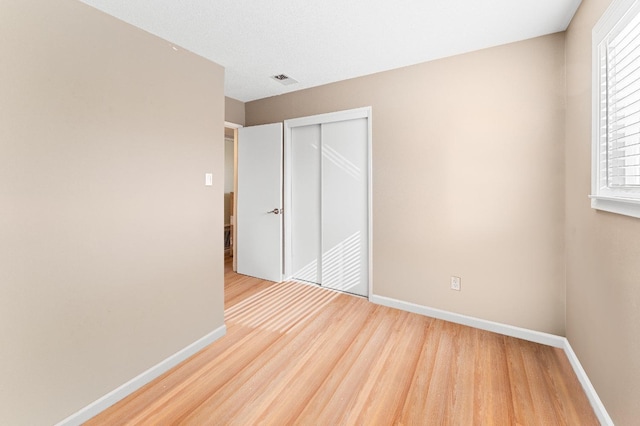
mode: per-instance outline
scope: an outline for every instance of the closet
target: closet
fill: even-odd
[[[288,221],[285,231],[285,259],[286,275],[291,278],[362,296],[368,296],[370,271],[370,173],[371,111],[370,107],[285,121],[285,210],[285,216]]]

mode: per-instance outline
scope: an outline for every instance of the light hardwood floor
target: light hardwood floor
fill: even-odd
[[[594,425],[599,424],[563,352],[558,349],[372,304],[365,299],[296,283],[274,283],[234,274],[228,262],[225,274],[225,310],[227,335],[87,423],[91,425],[147,424],[240,425],[266,424],[273,425]]]

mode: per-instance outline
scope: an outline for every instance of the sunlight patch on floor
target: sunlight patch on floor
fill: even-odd
[[[339,295],[338,293],[309,285],[292,282],[282,282],[274,285],[248,298],[242,302],[225,311],[225,321],[253,328],[258,328],[281,333],[286,333],[317,312]]]

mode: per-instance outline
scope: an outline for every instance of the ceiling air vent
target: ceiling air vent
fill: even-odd
[[[296,80],[284,74],[278,74],[280,75],[275,75],[271,77],[271,78],[280,83],[284,85],[290,85],[298,83]]]

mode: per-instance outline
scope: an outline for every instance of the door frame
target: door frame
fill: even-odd
[[[283,127],[284,143],[283,149],[284,155],[284,186],[283,191],[284,213],[284,280],[292,280],[292,273],[291,268],[292,252],[291,217],[294,212],[290,210],[292,205],[291,192],[292,183],[291,179],[292,165],[291,149],[292,139],[292,128],[303,126],[314,125],[363,118],[367,118],[367,207],[368,233],[367,237],[368,245],[368,300],[373,296],[373,272],[372,268],[373,248],[372,191],[372,106],[358,108],[286,120]]]

